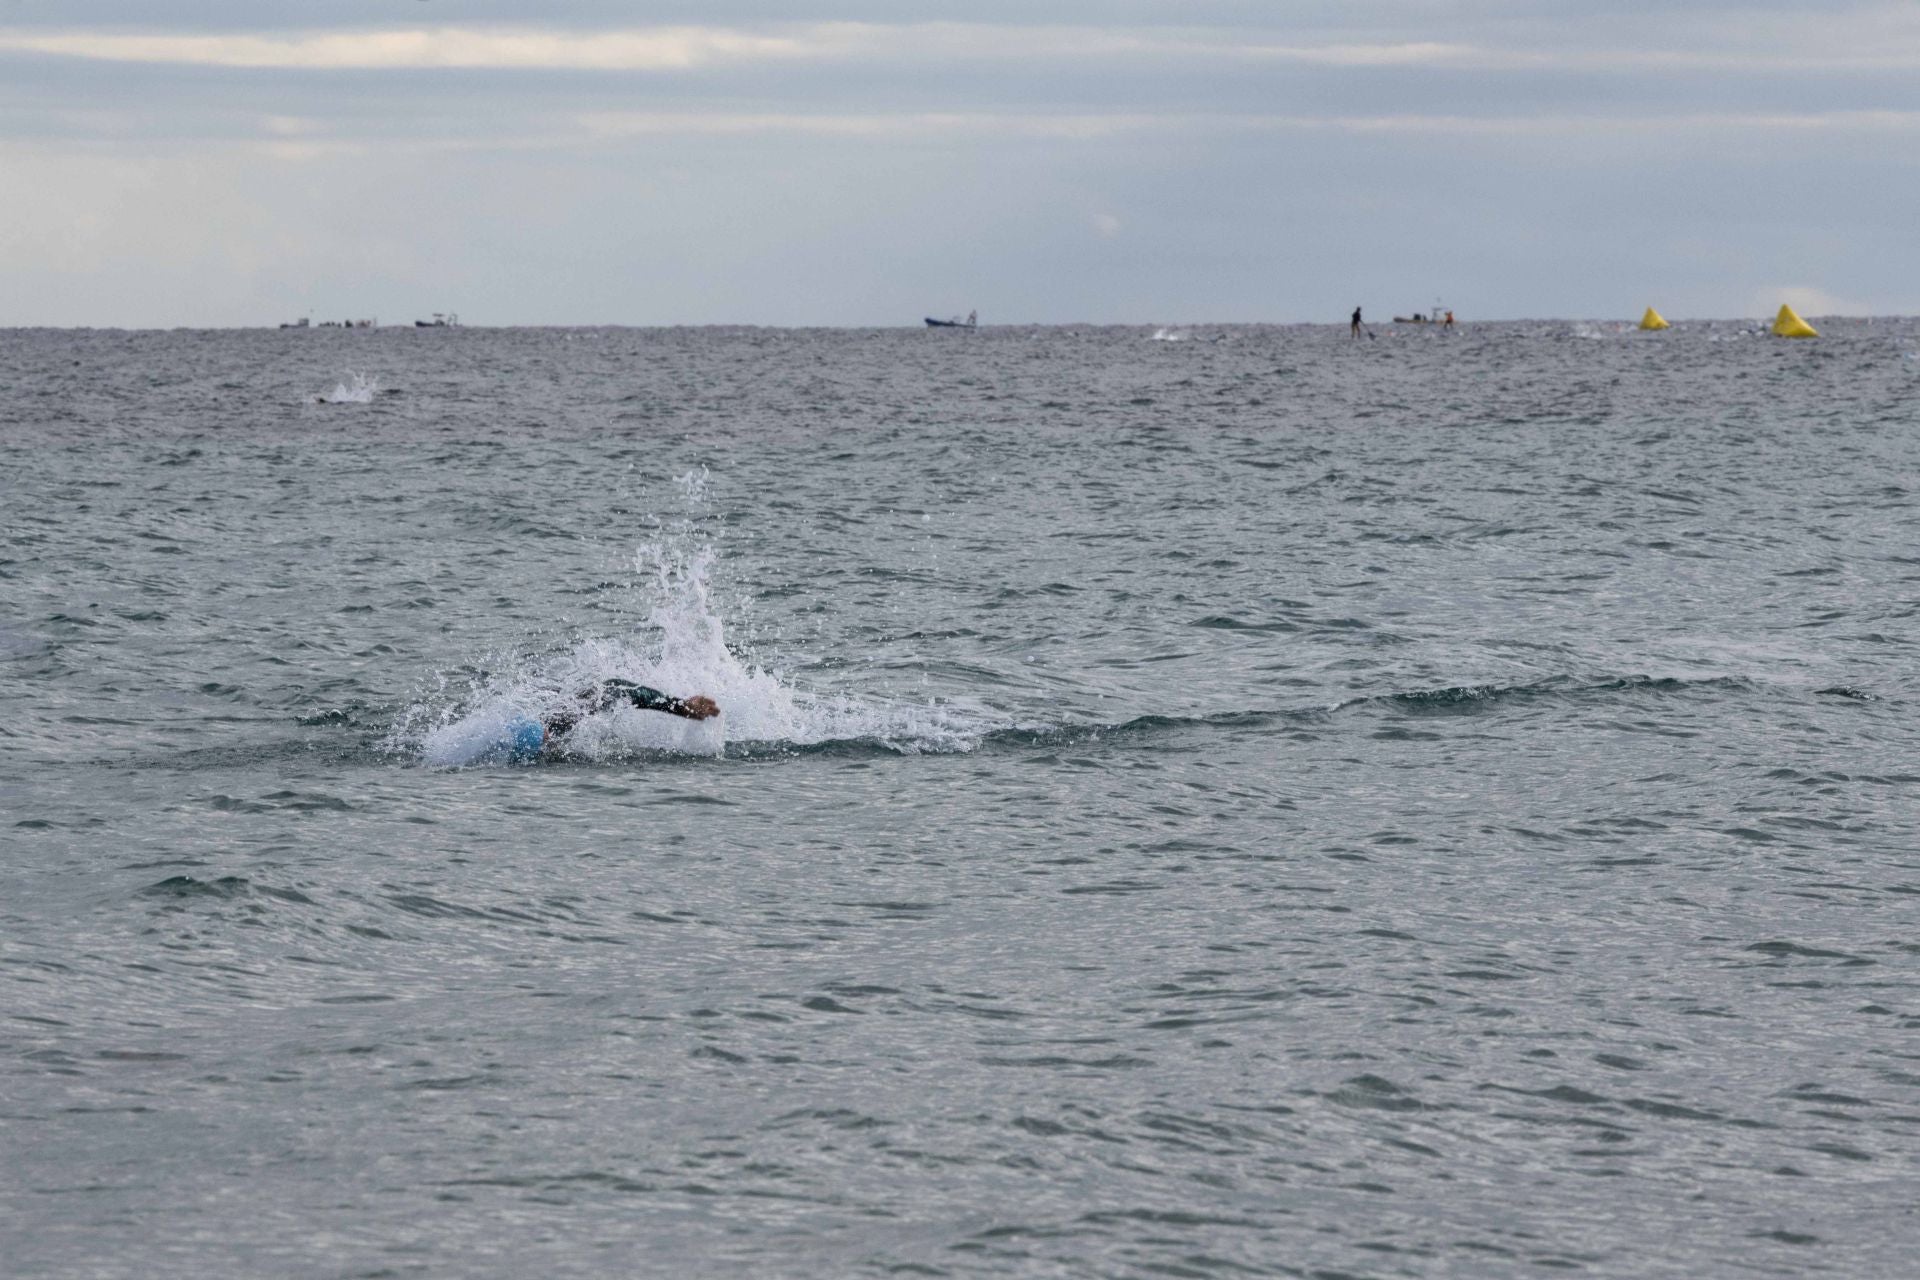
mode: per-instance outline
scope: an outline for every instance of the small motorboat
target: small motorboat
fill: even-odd
[[[433,318],[429,320],[415,320],[415,327],[458,327],[459,321],[457,313],[433,313]]]
[[[1431,324],[1444,325],[1451,312],[1437,299],[1430,311],[1426,313],[1415,312],[1410,316],[1394,316],[1394,323],[1401,324],[1429,325]]]
[[[931,317],[925,317],[925,323],[927,327],[938,328],[977,328],[977,312],[970,311],[964,320],[957,317],[946,319],[939,319]]]

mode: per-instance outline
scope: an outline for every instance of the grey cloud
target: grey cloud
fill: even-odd
[[[1819,63],[1852,48],[1903,57],[1910,23],[1901,10],[1861,6],[1808,15],[1791,5],[1309,4],[1047,5],[1049,23],[1082,22],[1113,38],[1103,53],[1073,52],[1053,31],[1021,48],[1034,8],[983,0],[968,17],[1020,27],[968,47],[811,60],[716,60],[689,71],[230,69],[0,53],[0,155],[14,192],[0,254],[0,323],[263,323],[306,312],[395,318],[452,307],[475,322],[913,323],[923,311],[979,308],[987,320],[1338,320],[1358,299],[1385,310],[1445,297],[1465,315],[1630,315],[1653,299],[1672,315],[1737,314],[1768,281],[1796,280],[1891,311],[1920,305],[1888,263],[1904,252],[1916,196],[1920,94],[1911,71]],[[212,32],[312,29],[312,5],[200,3],[187,21],[126,0],[87,6],[0,0],[0,31]],[[328,28],[506,21],[583,31],[634,22],[630,5],[349,1],[324,8]],[[1441,42],[1490,54],[1407,64],[1222,55],[1261,42],[1284,47]],[[650,5],[647,20],[759,28],[796,17],[788,5]],[[885,23],[951,17],[949,7],[843,4],[804,17]],[[1780,211],[1800,191],[1850,193],[1796,217]]]

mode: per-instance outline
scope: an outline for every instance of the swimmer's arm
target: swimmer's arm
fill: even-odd
[[[676,698],[651,688],[620,680],[611,680],[607,682],[608,694],[624,695],[635,708],[659,711],[687,719],[702,720],[718,714],[719,709],[712,699],[697,695],[688,699]]]

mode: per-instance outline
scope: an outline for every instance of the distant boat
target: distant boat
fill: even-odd
[[[371,329],[379,327],[376,318],[351,319],[339,321],[323,321],[316,325],[312,324],[309,317],[304,316],[293,322],[284,322],[279,325],[279,329],[335,328],[358,329]]]
[[[943,328],[950,327],[971,329],[977,327],[977,312],[970,311],[964,320],[957,317],[948,319],[925,318],[926,326],[934,328]]]
[[[429,320],[415,320],[415,327],[458,327],[459,323],[457,313],[433,313],[433,318]]]
[[[1449,311],[1437,300],[1432,309],[1426,313],[1416,312],[1409,316],[1401,316],[1397,315],[1393,317],[1394,322],[1400,324],[1442,324]]]

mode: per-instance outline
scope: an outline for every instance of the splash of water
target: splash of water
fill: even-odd
[[[1160,327],[1151,335],[1151,340],[1158,341],[1185,341],[1188,336],[1185,332],[1174,328]]]
[[[316,397],[317,402],[331,404],[364,404],[371,403],[380,390],[377,380],[363,373],[349,372],[347,380],[337,383],[333,391]]]
[[[678,697],[709,696],[721,706],[721,715],[701,722],[624,706],[585,716],[565,735],[549,740],[547,759],[610,761],[654,754],[746,757],[834,745],[861,746],[903,754],[966,752],[1010,722],[983,710],[804,692],[728,645],[713,585],[718,558],[714,548],[683,525],[636,549],[634,589],[646,604],[645,619],[630,636],[581,636],[566,651],[532,659],[509,659],[502,669],[476,679],[464,695],[448,696],[448,682],[406,710],[383,746],[433,767],[504,763],[513,722],[580,711],[583,699],[609,679],[630,680]],[[682,488],[695,500],[704,493],[705,474],[682,477]]]

